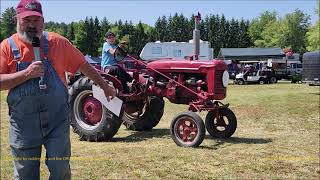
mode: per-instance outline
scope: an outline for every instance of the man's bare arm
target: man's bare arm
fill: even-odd
[[[11,89],[24,82],[28,80],[28,77],[26,71],[24,70],[25,71],[20,71],[15,73],[9,74],[0,74],[0,90],[6,90]]]
[[[44,70],[43,65],[41,61],[36,61],[29,65],[28,68],[18,72],[9,74],[0,74],[0,90],[6,90],[11,89],[30,79],[39,77],[44,75]]]
[[[109,99],[110,95],[112,98],[116,95],[115,90],[115,89],[108,85],[108,83],[103,80],[103,79],[93,67],[87,62],[80,66],[80,71],[92,80],[103,89],[106,96],[109,101]]]

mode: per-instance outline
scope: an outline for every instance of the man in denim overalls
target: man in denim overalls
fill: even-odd
[[[0,78],[1,90],[10,90],[7,99],[9,110],[10,120],[9,133],[9,140],[14,160],[14,179],[29,179],[31,180],[40,179],[40,166],[41,148],[43,144],[46,149],[46,164],[50,172],[49,180],[71,179],[69,160],[71,153],[69,133],[68,110],[68,96],[65,77],[64,75],[65,71],[75,72],[79,70],[86,75],[102,88],[107,98],[113,98],[115,95],[115,90],[106,83],[101,77],[85,60],[82,54],[68,42],[68,40],[54,33],[43,32],[43,28],[44,22],[42,14],[41,4],[36,0],[21,0],[16,8],[17,28],[18,32],[1,43]],[[40,47],[41,61],[34,61],[35,53],[31,43],[34,37],[40,38]],[[39,82],[41,76],[46,88],[39,88]]]

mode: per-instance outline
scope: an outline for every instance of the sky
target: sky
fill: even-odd
[[[311,16],[311,23],[314,24],[319,18],[315,12],[316,6],[319,5],[317,0],[203,0],[164,0],[160,1],[154,0],[130,0],[115,0],[111,1],[107,0],[94,1],[84,0],[66,0],[62,1],[52,0],[41,0],[45,21],[63,22],[68,23],[73,22],[77,22],[91,16],[93,17],[97,16],[100,20],[105,16],[108,20],[108,21],[113,23],[119,19],[131,21],[136,25],[139,21],[153,26],[158,18],[164,15],[167,17],[177,12],[178,14],[182,13],[185,17],[190,18],[192,14],[197,14],[199,11],[203,17],[211,14],[216,15],[216,14],[220,15],[224,14],[227,19],[233,18],[238,19],[252,20],[252,19],[260,16],[260,14],[266,11],[276,11],[280,17],[284,17],[285,14],[292,13],[296,8]],[[16,7],[19,1],[13,0],[1,0],[1,14],[7,7]]]

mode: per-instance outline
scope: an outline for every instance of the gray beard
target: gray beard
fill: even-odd
[[[30,36],[27,32],[21,32],[23,33],[19,33],[23,40],[24,40],[29,43],[32,43],[32,40],[34,36]]]
[[[22,32],[20,33],[19,34],[23,40],[27,42],[28,43],[32,43],[32,41],[34,37],[38,37],[40,40],[41,36],[41,35],[33,33]]]
[[[19,30],[19,27],[17,27],[17,31],[19,35],[24,41],[28,43],[32,43],[33,37],[38,37],[40,40],[42,33],[43,32],[39,33],[31,33],[31,32],[29,33],[26,31],[23,32]]]

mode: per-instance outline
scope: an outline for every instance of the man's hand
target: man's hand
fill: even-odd
[[[84,64],[80,66],[80,71],[96,83],[102,89],[103,89],[105,95],[108,101],[116,96],[116,92],[114,88],[109,85],[88,62],[85,62]]]
[[[101,88],[102,88],[107,99],[107,101],[109,101],[115,97],[116,96],[116,92],[114,88],[108,85],[108,83],[104,82],[103,84],[102,82]]]
[[[40,61],[34,61],[36,62],[32,62],[25,70],[26,75],[28,79],[37,78],[44,75],[44,66],[42,62]]]

